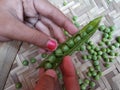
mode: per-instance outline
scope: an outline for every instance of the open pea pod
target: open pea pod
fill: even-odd
[[[73,53],[82,45],[87,41],[88,41],[88,40],[96,31],[97,30],[102,17],[99,17],[95,19],[90,22],[79,31],[73,36],[71,37],[63,43],[59,45],[57,49],[51,54],[46,57],[45,60],[43,60],[37,68],[44,67],[42,68],[49,69],[55,69],[59,66],[62,61],[63,57],[67,55],[71,55]]]

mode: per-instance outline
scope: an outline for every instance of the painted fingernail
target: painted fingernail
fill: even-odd
[[[51,41],[50,39],[47,43],[47,49],[50,51],[54,51],[57,47],[58,46],[57,41],[51,39]]]

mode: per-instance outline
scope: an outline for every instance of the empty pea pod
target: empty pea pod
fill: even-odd
[[[43,60],[37,68],[44,67],[46,66],[47,68],[45,69],[53,68],[51,69],[56,69],[60,64],[61,63],[64,56],[69,55],[70,55],[76,51],[74,50],[76,50],[81,46],[88,41],[88,40],[96,31],[97,30],[102,17],[99,17],[95,19],[88,24],[79,31],[74,35],[73,36],[68,38],[68,40],[65,40],[67,41],[59,45],[57,49],[45,58],[45,60]],[[50,61],[49,62],[49,57],[52,55],[54,55],[56,58],[54,62],[52,62],[52,65]]]

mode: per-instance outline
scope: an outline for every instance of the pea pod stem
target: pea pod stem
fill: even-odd
[[[72,55],[70,54],[74,53],[75,49],[76,51],[77,49],[78,48],[82,45],[87,41],[88,41],[88,40],[96,31],[97,30],[102,17],[99,17],[95,19],[90,22],[77,33],[73,36],[69,38],[66,42],[59,45],[58,48],[61,48],[61,46],[65,45],[67,41],[72,40],[70,39],[75,39],[77,35],[78,36],[83,36],[81,37],[82,39],[75,43],[75,45],[66,52],[64,53],[59,57],[57,57],[56,61],[55,61],[53,66],[52,69],[56,69],[60,64],[62,61],[63,57],[67,55]],[[50,56],[52,55],[55,55],[55,50],[52,54],[48,55],[48,57],[45,58],[45,60],[43,60],[37,68],[44,67],[44,65],[47,61],[48,63],[49,57]],[[59,60],[57,59],[59,58]]]

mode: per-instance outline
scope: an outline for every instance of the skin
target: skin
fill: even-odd
[[[64,83],[65,87],[66,90],[80,90],[80,87],[79,86],[77,77],[75,71],[73,64],[72,64],[70,56],[65,56],[67,57],[64,57],[63,61],[60,67],[62,72],[63,78]],[[57,75],[55,71],[51,69],[46,71],[42,68],[40,70],[40,78],[35,88],[35,90],[61,90],[59,84],[58,85]]]
[[[69,32],[71,34],[73,34],[77,32],[77,28],[72,24],[70,20],[63,15],[60,11],[46,0],[0,0],[0,13],[1,11],[0,18],[0,41],[18,40],[27,42],[38,46],[42,48],[45,48],[46,45],[49,40],[54,39],[58,40],[60,43],[65,41],[66,38],[63,33],[61,29],[62,28],[63,28]]]

